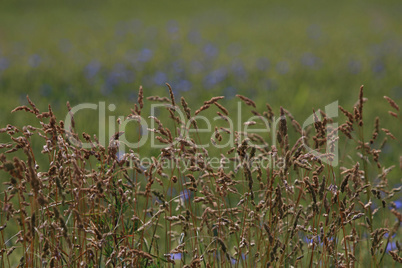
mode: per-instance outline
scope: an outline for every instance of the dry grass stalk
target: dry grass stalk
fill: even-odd
[[[195,115],[197,115],[201,112],[209,108],[211,106],[208,104],[206,104],[202,106],[197,110],[196,109]]]
[[[140,109],[142,109],[144,105],[143,100],[144,99],[143,92],[143,88],[141,85],[139,88],[138,99],[137,101],[140,106]]]
[[[384,96],[384,99],[386,99],[388,103],[389,103],[391,107],[398,111],[399,111],[399,107],[394,100],[393,100],[389,97],[388,96]]]
[[[171,87],[167,82],[166,85],[168,87],[170,96],[171,102],[174,108],[176,106],[175,101],[174,95],[173,91]]]
[[[29,100],[30,107],[20,106],[13,110],[34,114],[39,126],[18,127],[10,125],[0,129],[0,133],[9,140],[0,145],[0,170],[5,174],[3,197],[1,203],[0,242],[3,246],[0,250],[2,267],[17,265],[37,268],[47,262],[49,266],[91,266],[136,267],[172,265],[191,267],[236,266],[246,267],[317,266],[351,267],[358,263],[379,267],[391,266],[400,261],[400,245],[396,243],[398,250],[387,250],[387,245],[394,242],[393,237],[399,230],[402,217],[395,201],[402,188],[389,186],[394,165],[385,167],[381,161],[382,148],[388,139],[377,141],[381,135],[396,138],[387,128],[380,128],[380,119],[376,117],[370,142],[365,142],[357,132],[363,124],[363,88],[361,88],[358,102],[352,113],[339,106],[347,121],[339,124],[339,133],[349,139],[341,154],[339,167],[333,167],[323,161],[334,154],[326,150],[334,141],[345,142],[343,138],[326,141],[325,130],[331,120],[323,111],[313,111],[315,136],[302,129],[290,112],[281,107],[277,133],[246,133],[219,125],[220,119],[211,129],[211,142],[220,145],[226,140],[226,135],[235,139],[229,148],[201,148],[204,137],[195,131],[184,137],[177,127],[183,124],[169,104],[167,116],[147,118],[157,126],[152,130],[164,147],[153,151],[154,156],[143,162],[150,148],[138,148],[122,155],[117,155],[122,132],[113,133],[108,145],[101,145],[97,137],[84,133],[79,135],[72,129],[64,131],[64,122],[57,121],[51,107],[43,113]],[[195,115],[207,109],[213,104],[220,110],[216,113],[224,120],[229,121],[229,111],[217,102],[223,97],[215,97],[205,102]],[[147,104],[140,86],[137,105],[129,117],[139,119]],[[271,127],[275,120],[272,108],[268,105],[262,116],[257,109],[251,110],[251,116],[266,117]],[[154,96],[146,100],[175,103],[172,88],[168,85],[170,98]],[[82,138],[91,148],[76,147],[68,141],[69,137]],[[187,118],[195,124],[188,103],[181,97],[181,105]],[[321,159],[307,150],[305,144],[313,144],[315,150],[323,154]],[[257,107],[250,99],[238,95],[248,106]],[[6,241],[9,230],[16,230],[13,239]],[[43,143],[43,148],[36,150],[33,141]],[[295,129],[288,129],[286,115]],[[258,123],[249,119],[246,126]],[[399,107],[386,98],[393,108]],[[369,243],[363,238],[365,234],[370,238]],[[280,145],[272,144],[276,137]],[[45,164],[39,163],[43,158],[48,160]],[[368,161],[377,165],[364,165]],[[72,107],[67,103],[69,113]],[[216,163],[210,160],[216,156]],[[402,157],[399,164],[402,170]]]
[[[237,94],[236,97],[240,98],[246,105],[251,106],[255,108],[256,108],[256,106],[255,102],[248,98],[242,95]]]

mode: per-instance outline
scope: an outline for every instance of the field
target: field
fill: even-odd
[[[128,266],[180,267],[184,265],[207,267],[280,267],[397,267],[400,260],[402,161],[401,140],[402,58],[402,4],[396,0],[380,4],[375,1],[302,2],[224,1],[195,3],[191,1],[140,3],[121,1],[119,6],[103,1],[73,1],[61,4],[45,1],[35,3],[0,3],[0,118],[1,242],[0,267],[80,266],[99,267]],[[65,127],[69,122],[69,109],[78,109],[72,127]],[[87,148],[76,147],[75,140],[92,145]]]

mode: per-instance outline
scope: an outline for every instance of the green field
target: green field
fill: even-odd
[[[142,85],[145,96],[170,96],[165,83],[171,84],[178,103],[181,96],[185,97],[193,112],[212,96],[225,96],[221,102],[235,118],[238,100],[235,95],[240,94],[252,99],[262,110],[268,102],[277,116],[281,106],[290,111],[298,122],[303,123],[312,113],[336,101],[350,111],[358,100],[360,86],[364,84],[364,97],[369,98],[364,107],[365,128],[363,139],[370,140],[376,115],[381,117],[380,127],[388,129],[398,139],[382,148],[381,160],[385,168],[396,165],[389,175],[388,181],[392,187],[401,186],[402,180],[399,159],[401,155],[402,119],[393,117],[387,112],[392,109],[382,96],[389,96],[402,108],[402,2],[396,0],[382,1],[339,1],[328,3],[313,0],[306,3],[299,1],[180,1],[171,2],[158,0],[151,3],[143,1],[74,1],[59,3],[52,1],[0,2],[0,129],[9,124],[19,127],[26,125],[40,126],[34,115],[22,112],[10,113],[15,107],[28,104],[26,94],[44,112],[50,104],[59,121],[67,116],[67,101],[73,106],[85,103],[115,105],[115,111],[107,110],[106,123],[110,126],[118,116],[127,116],[137,101],[138,89]],[[98,135],[98,112],[91,111],[75,116],[77,131]],[[49,166],[48,157],[37,158],[39,166]],[[141,153],[156,157],[160,151],[153,149]],[[39,152],[44,144],[35,141],[31,146]],[[129,129],[133,140],[138,139],[137,129]],[[0,134],[0,142],[9,142],[8,136]],[[345,118],[341,113],[334,120],[343,122]],[[354,157],[353,147],[343,147]],[[200,140],[209,141],[209,135],[201,136]],[[1,183],[9,180],[5,174],[0,179]],[[394,201],[402,202],[399,192]],[[240,114],[245,121],[250,115]],[[346,152],[343,159],[348,165],[348,159]],[[214,112],[206,111],[206,115],[214,116]],[[168,115],[161,113],[161,121]],[[293,142],[299,138],[292,136]]]
[[[26,93],[44,109],[49,102],[63,115],[67,99],[72,104],[102,100],[118,103],[118,111],[122,114],[132,103],[139,85],[143,85],[147,95],[161,92],[165,93],[164,82],[169,82],[178,93],[190,100],[208,99],[212,95],[224,94],[229,98],[238,93],[246,95],[260,103],[269,102],[275,109],[282,105],[301,117],[310,113],[312,108],[338,100],[345,106],[352,105],[357,100],[348,93],[364,84],[371,102],[370,116],[382,105],[376,101],[385,94],[398,101],[402,95],[401,80],[402,34],[399,1],[389,1],[385,4],[378,4],[374,1],[341,2],[328,4],[313,1],[309,4],[295,2],[284,5],[279,2],[269,4],[259,1],[227,3],[223,1],[214,4],[206,2],[200,4],[190,1],[180,1],[173,5],[157,1],[153,4],[134,4],[127,1],[117,7],[103,1],[96,3],[91,1],[84,3],[74,2],[62,5],[49,2],[42,4],[3,4],[0,13],[0,42],[1,102],[2,124],[18,119],[7,113],[17,105],[24,104]]]
[[[297,120],[303,122],[313,111],[335,101],[345,107],[352,107],[357,99],[356,93],[360,85],[365,85],[365,95],[370,102],[365,111],[367,118],[374,118],[368,124],[372,126],[375,116],[383,114],[384,126],[400,136],[402,129],[387,113],[387,103],[381,99],[385,94],[400,103],[402,96],[402,36],[400,12],[402,8],[399,1],[389,1],[385,4],[374,1],[344,1],[328,4],[313,1],[309,4],[293,1],[284,6],[279,0],[268,4],[263,1],[241,2],[196,3],[191,1],[181,1],[173,5],[157,1],[151,4],[123,2],[118,7],[106,1],[56,4],[49,1],[35,4],[29,3],[1,4],[0,15],[0,124],[4,126],[12,122],[18,126],[28,121],[22,114],[9,114],[16,106],[28,104],[25,97],[27,93],[42,111],[50,104],[60,120],[65,118],[67,100],[72,106],[87,102],[98,104],[100,100],[116,106],[116,110],[105,116],[126,116],[135,103],[139,85],[143,85],[146,96],[166,94],[165,81],[171,84],[177,96],[184,96],[191,106],[200,107],[198,103],[218,94],[226,97],[223,103],[235,110],[237,105],[229,100],[237,94],[242,94],[254,100],[261,106],[268,102],[276,112],[281,105],[292,112]],[[91,113],[95,120],[86,121],[87,117],[77,118],[79,130],[95,134],[98,130],[96,113]],[[397,148],[386,147],[392,158],[398,157]]]

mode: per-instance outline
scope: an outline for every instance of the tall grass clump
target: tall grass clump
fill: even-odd
[[[283,107],[276,113],[268,103],[265,108],[257,107],[253,100],[237,94],[243,108],[250,111],[250,120],[241,123],[242,129],[232,125],[231,114],[220,102],[224,97],[214,97],[192,110],[184,98],[177,100],[168,84],[169,97],[152,96],[145,98],[141,87],[137,102],[127,117],[117,120],[119,125],[126,119],[137,125],[134,136],[140,140],[147,131],[155,137],[141,146],[127,149],[127,134],[119,130],[104,145],[97,136],[75,131],[74,116],[69,123],[57,119],[50,106],[44,113],[28,98],[30,106],[18,106],[13,112],[27,112],[30,117],[38,121],[26,126],[6,125],[0,132],[9,137],[9,142],[0,145],[1,178],[4,188],[1,204],[0,231],[0,267],[102,267],[362,267],[396,267],[401,263],[400,228],[402,216],[399,210],[402,186],[391,183],[400,180],[401,160],[397,158],[395,165],[385,167],[381,161],[382,147],[397,138],[380,124],[380,118],[375,118],[374,129],[368,129],[363,106],[368,105],[361,89],[354,108],[335,107],[340,113],[336,120],[321,110],[312,110],[312,124],[305,128]],[[390,115],[400,124],[399,106],[391,99],[385,96],[391,107]],[[162,112],[158,116],[148,113],[149,104],[158,103]],[[207,118],[213,123],[207,135],[203,126]],[[255,126],[265,127],[266,132],[252,132]],[[41,152],[31,149],[39,142],[43,148]],[[146,131],[140,121],[145,119],[150,127]],[[68,103],[68,111],[73,115]]]

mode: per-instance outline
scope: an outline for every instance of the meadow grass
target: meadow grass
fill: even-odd
[[[24,265],[39,265],[42,257],[36,258],[47,245],[49,249],[43,258],[46,263],[79,265],[83,261],[93,266],[107,263],[123,265],[122,256],[134,256],[135,263],[163,265],[169,256],[178,258],[176,266],[188,264],[196,257],[203,257],[202,265],[230,265],[247,267],[261,264],[309,266],[315,264],[341,266],[356,257],[355,266],[393,265],[388,252],[395,250],[400,231],[394,235],[373,232],[382,226],[391,232],[395,216],[390,210],[400,214],[401,194],[392,190],[402,186],[399,165],[402,132],[400,120],[391,114],[396,112],[382,96],[390,96],[399,106],[402,95],[401,67],[402,59],[401,2],[394,0],[383,3],[372,1],[339,1],[332,3],[290,1],[287,5],[277,1],[226,2],[206,1],[196,4],[190,1],[140,3],[122,1],[119,7],[107,1],[71,1],[64,3],[49,1],[0,2],[0,129],[12,135],[14,125],[25,139],[12,140],[5,133],[0,135],[0,141],[6,148],[21,142],[17,151],[5,156],[1,172],[2,211],[1,216],[3,266],[13,266],[24,256]],[[283,106],[289,129],[287,142],[275,140],[276,130],[261,139],[271,146],[277,144],[277,150],[253,152],[261,157],[266,153],[284,160],[303,133],[291,131],[291,124],[303,123],[312,113],[335,101],[358,117],[353,108],[359,103],[355,89],[363,84],[368,103],[364,107],[364,126],[358,126],[355,119],[338,131],[353,138],[340,137],[339,144],[339,166],[333,170],[328,165],[318,176],[313,172],[321,166],[311,159],[295,162],[296,156],[289,153],[288,174],[279,168],[250,170],[252,181],[245,166],[229,165],[234,174],[225,169],[228,177],[223,179],[217,166],[205,176],[206,169],[187,171],[195,177],[186,177],[186,172],[167,166],[166,171],[153,177],[135,164],[135,160],[154,157],[160,162],[161,150],[150,145],[151,141],[129,153],[121,167],[114,155],[114,147],[106,144],[86,152],[66,143],[68,137],[60,124],[68,114],[65,105],[68,100],[72,107],[84,103],[115,105],[116,110],[106,110],[106,141],[114,137],[118,116],[127,116],[138,101],[138,86],[143,85],[145,96],[166,96],[165,82],[169,82],[176,97],[176,105],[183,108],[179,97],[183,96],[191,112],[190,117],[214,96],[225,96],[217,102],[228,110],[230,120],[247,124],[251,129],[262,125],[261,118],[271,118],[266,101],[278,120]],[[207,143],[211,145],[207,152],[212,157],[240,158],[239,147],[246,150],[244,157],[250,161],[251,145],[243,142],[246,138],[235,126],[230,135],[220,128],[230,129],[228,122],[222,118],[214,123],[222,133],[191,133],[192,143],[179,150],[206,153],[198,149],[185,148]],[[94,134],[100,137],[99,112],[88,110],[75,116],[75,135],[85,142],[80,133],[88,133],[95,145]],[[325,175],[326,202],[345,222],[362,212],[366,214],[347,224],[331,238],[328,230],[337,218],[324,212],[325,200],[312,195]],[[20,105],[31,107],[25,95],[30,96],[40,111],[52,110],[50,117],[58,120],[47,130],[43,124],[50,118],[35,119],[36,114],[9,111]],[[168,109],[159,108],[156,115],[175,140],[180,134]],[[141,138],[143,130],[129,124],[123,137],[134,143]],[[368,188],[359,189],[359,180],[341,173],[352,168],[368,181]],[[229,148],[219,149],[214,146],[230,141],[236,130],[239,136],[231,154],[227,155]],[[226,116],[216,104],[199,113],[212,121],[217,111]],[[156,123],[149,117],[152,100],[145,100],[141,115],[149,124]],[[257,107],[244,105],[239,114],[238,94],[251,98]],[[278,187],[284,202],[283,215],[275,220],[279,212],[275,202]],[[22,163],[22,179],[8,169],[17,165],[13,157]],[[30,179],[35,174],[41,184],[36,194]],[[172,159],[184,159],[181,163],[192,163],[176,150]],[[364,144],[373,139],[373,128],[379,133],[369,150]],[[320,222],[324,227],[326,241],[319,236]],[[333,120],[341,126],[342,110]],[[311,170],[297,166],[306,161],[311,165]],[[66,233],[76,235],[76,241],[63,237]],[[312,140],[314,127],[309,135],[312,146],[321,139]],[[206,128],[205,121],[197,120],[199,129]],[[336,184],[338,192],[329,192],[328,187]],[[159,132],[161,144],[169,138]],[[52,150],[41,153],[46,142]],[[182,121],[190,121],[184,109]],[[368,227],[365,218],[372,217],[372,224]],[[37,164],[38,170],[28,170],[33,163]],[[339,193],[343,181],[349,186]],[[239,211],[224,211],[237,205]],[[387,201],[385,208],[379,209],[382,200]],[[385,176],[389,189],[382,185]],[[185,240],[186,245],[173,250]],[[201,220],[204,211],[208,221]],[[122,214],[122,219],[109,217]],[[33,221],[37,229],[29,229]],[[359,237],[356,247],[353,237]],[[350,197],[358,191],[359,197]],[[376,117],[381,118],[378,128]],[[270,241],[270,234],[277,240]],[[380,161],[381,169],[374,160]]]
[[[321,109],[313,113],[313,124],[303,129],[290,112],[281,107],[279,112],[272,110],[269,104],[260,109],[252,99],[240,95],[236,96],[250,112],[254,121],[240,122],[248,126],[263,125],[268,131],[260,135],[251,130],[241,131],[224,124],[230,121],[230,112],[219,103],[224,97],[215,97],[192,109],[184,99],[176,100],[171,87],[167,84],[170,97],[146,96],[140,87],[137,103],[127,117],[133,119],[144,118],[156,124],[148,130],[156,134],[155,140],[119,154],[125,133],[117,131],[105,147],[97,137],[75,131],[74,126],[66,127],[67,122],[56,119],[50,105],[47,112],[41,112],[28,97],[29,106],[19,106],[12,112],[26,112],[41,122],[41,127],[9,125],[0,132],[9,137],[9,142],[1,144],[0,169],[9,174],[2,203],[1,230],[1,262],[3,266],[52,267],[169,267],[177,266],[194,267],[313,267],[359,267],[367,264],[373,267],[395,267],[401,262],[399,241],[402,216],[399,211],[401,186],[393,187],[388,182],[393,170],[402,168],[398,158],[392,167],[381,165],[381,147],[397,138],[376,119],[374,130],[365,129],[364,108],[369,105],[363,95],[363,85],[353,109],[339,108],[345,119],[344,123],[332,124],[334,120]],[[212,135],[205,145],[205,134],[200,135],[200,115],[208,111],[218,114],[222,121],[212,120]],[[153,101],[164,103],[162,108],[169,116],[163,121],[154,116],[147,117],[145,112]],[[396,121],[400,115],[398,106],[390,97],[383,97]],[[150,149],[154,142],[163,146],[150,158]],[[48,160],[48,166],[38,166],[36,159],[45,156]],[[226,141],[228,135],[234,139],[232,146],[218,147]],[[32,142],[40,142],[43,148],[41,152],[33,150]],[[371,137],[365,140],[364,132],[371,132]],[[85,141],[91,145],[86,150],[82,145]],[[24,152],[22,157],[15,156],[18,151]]]

